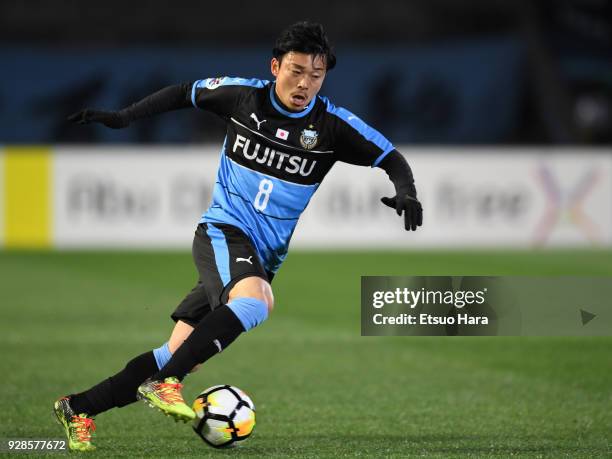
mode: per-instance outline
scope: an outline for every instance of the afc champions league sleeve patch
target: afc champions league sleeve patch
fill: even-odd
[[[214,90],[215,89],[221,85],[225,79],[225,77],[218,77],[214,78],[210,78],[206,80],[205,87],[210,90]]]
[[[300,138],[300,142],[303,148],[310,150],[316,146],[318,142],[318,132],[314,129],[314,125],[310,124],[307,129],[302,130]]]

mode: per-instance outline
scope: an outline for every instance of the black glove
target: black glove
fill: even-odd
[[[105,111],[89,109],[85,109],[70,115],[67,119],[68,121],[79,124],[88,124],[94,122],[101,123],[108,127],[115,129],[125,128],[129,125],[129,121],[124,117],[122,117],[118,111]]]
[[[421,203],[414,197],[407,193],[398,193],[398,195],[391,197],[384,197],[380,199],[382,203],[396,210],[397,214],[401,216],[403,210],[404,213],[405,227],[406,231],[416,231],[417,227],[422,225],[423,215]]]

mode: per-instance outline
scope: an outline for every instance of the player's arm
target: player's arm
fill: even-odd
[[[75,113],[68,117],[68,121],[80,124],[88,124],[94,122],[103,124],[108,127],[116,129],[127,127],[132,121],[153,116],[162,113],[174,110],[191,107],[192,103],[191,98],[193,83],[184,83],[184,84],[169,86],[162,89],[123,109],[116,111],[110,111],[91,109],[88,108]]]
[[[336,136],[336,142],[338,149],[338,160],[352,164],[382,168],[388,175],[395,188],[396,195],[392,197],[385,197],[381,199],[382,203],[395,209],[398,215],[404,215],[404,223],[405,229],[415,231],[417,227],[422,225],[422,207],[418,199],[412,171],[406,160],[382,134],[371,127],[346,109],[334,106],[330,104],[327,109],[337,117]]]
[[[126,127],[133,121],[170,111],[191,107],[195,107],[212,112],[225,119],[229,118],[241,94],[247,87],[255,85],[263,85],[264,81],[223,77],[199,80],[194,83],[187,83],[166,87],[123,109],[116,111],[108,111],[89,109],[82,110],[69,116],[67,120],[80,124],[88,124],[94,122],[101,123],[108,127],[117,129]]]
[[[417,227],[422,225],[423,215],[421,203],[418,201],[412,171],[404,156],[394,149],[383,158],[377,166],[386,172],[394,186],[396,191],[396,195],[392,197],[385,197],[381,198],[381,202],[390,207],[395,209],[398,215],[404,214],[405,229],[415,231]]]

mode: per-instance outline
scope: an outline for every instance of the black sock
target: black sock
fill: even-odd
[[[124,406],[136,401],[136,392],[139,385],[153,374],[159,370],[152,350],[140,355],[129,361],[123,370],[99,383],[88,390],[78,394],[72,395],[70,399],[70,405],[76,414],[86,413],[90,416],[94,416],[111,408]]]
[[[91,417],[115,407],[122,407],[137,401],[136,392],[139,385],[153,374],[159,371],[153,352],[149,351],[131,360],[122,371],[102,381],[88,390],[80,393],[71,395],[70,404],[76,414],[86,413]],[[201,348],[202,362],[207,360],[231,344],[240,333],[231,332],[224,335],[210,342]]]
[[[169,362],[158,372],[150,378],[154,380],[162,380],[173,375],[181,381],[194,366],[207,360],[220,351],[233,342],[244,330],[240,321],[228,306],[223,305],[210,313],[197,325],[189,336],[175,352]],[[215,341],[219,343],[218,347]]]

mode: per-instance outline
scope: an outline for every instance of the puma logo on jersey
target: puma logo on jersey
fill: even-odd
[[[317,161],[290,154],[267,147],[260,151],[262,145],[258,143],[251,147],[251,140],[237,133],[232,150],[233,154],[240,148],[244,157],[249,160],[253,160],[261,165],[266,164],[269,168],[274,167],[279,170],[283,170],[289,174],[298,174],[304,177],[310,175],[313,171]]]
[[[250,118],[254,120],[257,125],[257,129],[259,132],[260,126],[261,124],[267,121],[265,119],[261,121],[259,121],[255,113],[251,113]]]
[[[249,258],[244,258],[238,257],[236,258],[236,262],[240,262],[242,261],[247,262],[252,265],[253,264],[251,260],[252,256],[247,257]]]

